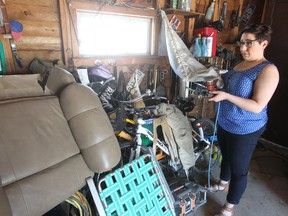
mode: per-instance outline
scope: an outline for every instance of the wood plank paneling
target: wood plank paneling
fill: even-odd
[[[9,7],[9,4],[7,4],[7,11],[9,18],[9,19],[22,20],[40,21],[49,22],[59,22],[58,9],[57,7],[51,7],[35,5],[21,4],[16,3],[12,5],[14,6]]]
[[[36,5],[41,6],[52,7],[57,8],[58,4],[58,0],[6,0],[6,5],[7,5],[11,6],[9,5],[19,4]]]
[[[15,20],[19,22],[23,25],[23,34],[21,38],[15,42],[18,54],[22,61],[25,68],[19,68],[15,61],[12,57],[14,64],[14,69],[7,70],[7,73],[26,73],[29,63],[36,57],[44,60],[53,59],[61,59],[62,54],[62,49],[61,32],[59,12],[58,0],[6,0],[6,6],[9,20]]]
[[[23,50],[21,51],[27,50],[25,51],[32,50],[57,50],[57,51],[61,50],[61,38],[57,37],[41,37],[27,36],[23,36],[17,41],[16,42],[17,50]]]
[[[36,36],[51,37],[55,37],[60,38],[61,36],[61,31],[60,24],[55,22],[49,22],[29,21],[24,20],[20,22],[22,24],[24,29],[23,36]]]

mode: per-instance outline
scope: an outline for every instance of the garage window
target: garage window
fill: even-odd
[[[79,55],[82,57],[101,56],[132,55],[151,55],[151,45],[152,41],[151,36],[151,31],[153,23],[153,17],[145,17],[121,14],[116,14],[103,12],[83,11],[77,11],[77,23],[79,47]]]
[[[139,59],[148,58],[154,59],[154,56],[157,55],[157,46],[159,30],[159,18],[156,10],[126,7],[122,5],[114,5],[92,1],[74,0],[59,0],[61,19],[61,24],[64,55],[64,60],[69,66],[94,65],[97,59],[106,60],[115,59],[123,63],[135,62]]]

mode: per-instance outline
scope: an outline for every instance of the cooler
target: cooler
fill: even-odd
[[[193,36],[196,37],[200,34],[201,34],[201,37],[211,37],[213,38],[212,47],[212,56],[216,56],[216,52],[217,36],[217,29],[210,27],[202,27],[204,28],[195,29],[193,33]]]

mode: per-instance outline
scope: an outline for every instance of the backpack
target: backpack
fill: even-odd
[[[54,66],[52,62],[49,62],[41,60],[37,58],[34,58],[31,62],[29,66],[28,71],[34,74],[40,74],[45,72],[49,69],[50,69]]]
[[[195,157],[193,145],[192,128],[190,122],[186,116],[184,116],[182,112],[173,104],[161,103],[156,111],[154,111],[154,115],[161,116],[153,121],[153,132],[154,136],[153,143],[153,150],[156,151],[156,145],[158,136],[157,133],[157,127],[162,126],[162,130],[164,137],[164,139],[168,146],[172,163],[176,165],[182,164],[185,171],[186,171],[190,168],[195,165]]]

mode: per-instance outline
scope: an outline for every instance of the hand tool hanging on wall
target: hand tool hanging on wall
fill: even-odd
[[[23,65],[21,59],[19,58],[15,43],[13,39],[9,39],[12,52],[16,60],[17,64],[20,68],[23,68]]]
[[[222,9],[222,13],[220,19],[223,24],[225,19],[226,18],[227,12],[228,3],[229,2],[225,1],[223,3]]]
[[[219,18],[220,19],[211,23],[211,26],[218,30],[220,33],[224,28],[224,21],[226,17],[227,12],[228,2],[226,1],[224,1],[222,6],[222,10],[221,15]],[[219,8],[218,9],[220,12]]]
[[[234,27],[238,26],[239,22],[239,18],[240,6],[238,6],[237,12],[236,10],[232,10],[232,12],[230,18],[230,28],[234,28]]]

